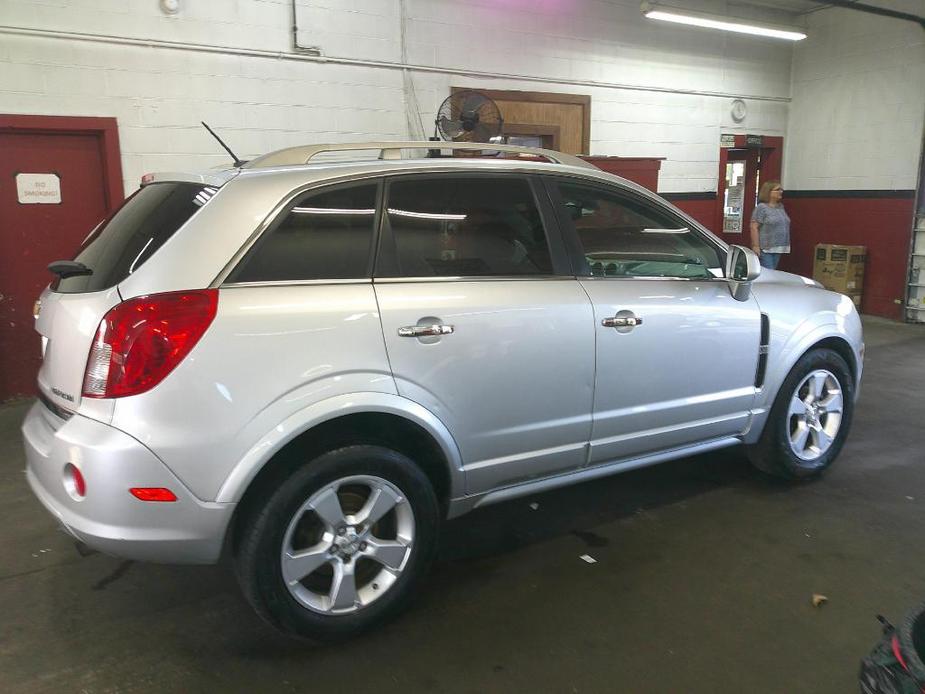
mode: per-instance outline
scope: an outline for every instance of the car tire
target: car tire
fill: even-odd
[[[245,596],[259,614],[273,626],[290,634],[322,642],[347,638],[391,619],[411,601],[435,554],[440,516],[438,502],[428,478],[411,459],[393,450],[374,445],[352,445],[325,453],[297,469],[267,496],[264,503],[256,503],[240,525],[234,568]]]
[[[840,452],[851,426],[854,404],[854,381],[851,371],[843,357],[831,349],[817,348],[803,355],[786,377],[778,392],[762,434],[757,443],[747,447],[749,459],[756,468],[767,474],[790,480],[804,479],[818,475],[830,467]]]
[[[925,680],[925,663],[922,656],[925,651],[925,606],[919,605],[907,613],[897,631],[901,650],[906,670],[913,678],[916,684],[921,687]]]

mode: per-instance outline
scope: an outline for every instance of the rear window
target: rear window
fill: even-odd
[[[100,291],[113,287],[139,268],[187,221],[213,196],[217,189],[200,184],[181,182],[153,183],[142,188],[127,199],[119,209],[99,226],[83,243],[74,259],[92,269],[92,274],[58,279],[52,285],[52,290],[63,293],[76,293]]]

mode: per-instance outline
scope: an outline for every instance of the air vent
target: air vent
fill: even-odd
[[[768,315],[761,313],[761,326],[758,362],[755,379],[755,388],[762,388],[765,380],[769,346],[769,337],[770,329]]]

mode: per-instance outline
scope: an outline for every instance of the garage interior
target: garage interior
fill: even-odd
[[[919,0],[816,1],[812,0],[694,0],[667,5],[620,0],[5,0],[0,6],[0,484],[6,502],[0,510],[0,690],[7,692],[236,691],[857,692],[859,663],[881,636],[878,613],[895,622],[925,599],[925,569],[918,557],[925,499],[925,75],[925,5]],[[795,485],[776,483],[751,470],[737,447],[483,508],[446,524],[433,574],[412,609],[387,626],[345,644],[317,646],[286,639],[261,622],[244,601],[227,566],[161,566],[78,552],[26,485],[20,425],[33,401],[41,350],[30,312],[50,277],[44,266],[64,257],[151,172],[228,167],[228,156],[199,123],[207,122],[245,160],[284,147],[313,143],[427,140],[443,100],[463,90],[477,90],[498,104],[513,142],[566,151],[658,193],[730,244],[749,245],[748,222],[760,182],[780,179],[792,225],[792,247],[779,269],[812,278],[818,245],[864,246],[864,283],[851,289],[864,321],[867,360],[851,435],[835,467],[820,479]],[[680,6],[697,17],[805,33],[795,41],[654,20],[646,12]],[[33,204],[47,189],[55,204]]]
[[[925,500],[921,422],[925,376],[920,364],[925,335],[919,327],[873,318],[866,321],[867,371],[850,439],[834,468],[822,480],[797,486],[770,483],[751,470],[738,449],[702,455],[485,508],[447,523],[432,576],[411,611],[387,626],[345,644],[314,646],[284,637],[261,621],[244,600],[227,566],[169,566],[135,563],[99,554],[83,557],[26,488],[19,429],[27,404],[8,404],[0,410],[3,510],[0,538],[3,556],[0,595],[4,624],[0,653],[0,682],[8,692],[230,691],[537,692],[856,692],[858,664],[879,638],[878,613],[894,621],[925,599],[925,568],[917,555]],[[829,598],[821,608],[812,607],[813,593]]]

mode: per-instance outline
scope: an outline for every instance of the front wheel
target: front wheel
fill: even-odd
[[[289,633],[323,641],[348,637],[391,618],[407,604],[434,556],[439,518],[437,498],[426,476],[414,462],[396,451],[376,446],[358,445],[334,450],[306,463],[281,484],[243,523],[236,559],[236,572],[245,595],[256,611],[274,626]]]
[[[844,359],[835,351],[821,348],[810,351],[799,360],[785,379],[776,397],[761,437],[757,443],[748,448],[749,457],[754,466],[769,474],[790,479],[799,479],[816,475],[830,467],[840,452],[848,433],[852,419],[854,402],[854,384],[851,372]]]

